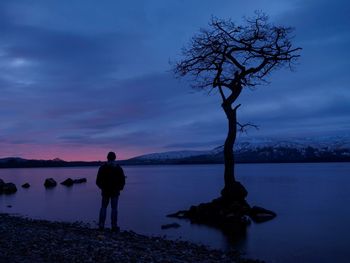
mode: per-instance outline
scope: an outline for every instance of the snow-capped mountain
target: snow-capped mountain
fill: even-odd
[[[239,140],[234,149],[240,150],[247,149],[245,148],[253,149],[267,147],[272,147],[276,148],[280,147],[300,149],[310,147],[318,149],[326,149],[330,150],[341,149],[350,149],[350,136],[335,136],[331,137],[294,138],[288,140],[286,139],[261,138]]]
[[[208,153],[208,151],[168,151],[170,152],[157,153],[153,153],[140,156],[134,158],[137,158],[141,160],[170,160],[187,158],[189,157],[203,155]]]
[[[235,145],[234,149],[237,162],[297,162],[340,161],[350,161],[350,136],[339,136],[335,137],[307,138],[286,140],[267,138],[239,139]],[[207,151],[175,151],[159,153],[154,153],[140,156],[127,160],[127,162],[138,163],[223,163],[223,145]]]

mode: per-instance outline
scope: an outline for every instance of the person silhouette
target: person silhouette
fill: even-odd
[[[117,223],[118,217],[118,203],[120,191],[124,189],[125,181],[125,177],[123,169],[117,164],[116,159],[116,154],[113,152],[109,152],[107,156],[107,162],[100,166],[97,175],[96,181],[96,185],[101,189],[102,199],[101,206],[99,214],[99,221],[98,225],[100,230],[104,230],[108,203],[111,202],[111,223],[112,231],[118,232],[120,229]]]

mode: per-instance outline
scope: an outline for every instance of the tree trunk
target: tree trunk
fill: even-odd
[[[233,150],[236,139],[237,127],[237,118],[236,114],[237,108],[232,109],[232,106],[228,103],[224,103],[222,105],[228,120],[228,132],[227,137],[225,141],[224,148],[224,163],[225,167],[224,174],[224,187],[221,193],[222,197],[227,200],[232,201],[236,200],[237,201],[244,201],[248,193],[246,189],[245,189],[243,185],[236,181],[235,176],[235,169],[234,150]]]
[[[228,131],[224,146],[224,162],[225,166],[224,177],[225,188],[229,189],[230,188],[232,187],[236,180],[235,181],[234,158],[234,154],[233,149],[236,138],[237,127],[236,126],[237,121],[236,116],[236,110],[233,110],[230,105],[223,105],[224,110],[228,120]]]

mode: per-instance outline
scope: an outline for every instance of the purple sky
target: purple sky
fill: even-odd
[[[203,0],[98,1],[82,0],[59,1],[47,0],[26,1],[10,0],[0,0],[0,157],[10,156],[51,159],[57,157],[68,160],[103,160],[108,150],[114,150],[121,159],[145,153],[185,149],[208,149],[221,145],[226,135],[226,118],[220,107],[220,96],[192,90],[185,81],[174,79],[169,62],[178,59],[181,48],[200,27],[205,27],[212,15],[240,22],[243,15],[252,16],[255,10],[261,10],[268,14],[273,23],[296,27],[294,45],[303,47],[302,56],[294,72],[281,70],[272,74],[269,85],[261,86],[253,90],[246,89],[239,100],[242,104],[239,113],[240,122],[255,122],[261,129],[247,133],[249,137],[308,137],[350,134],[350,61],[349,2],[344,0],[329,1],[323,0],[225,0],[221,1]]]

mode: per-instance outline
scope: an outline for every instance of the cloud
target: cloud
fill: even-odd
[[[168,61],[177,59],[181,48],[200,27],[205,27],[211,15],[232,19],[238,22],[243,15],[252,15],[255,9],[266,11],[275,23],[295,26],[295,45],[303,47],[302,56],[294,72],[281,70],[271,75],[269,85],[258,87],[255,91],[245,90],[238,102],[243,104],[239,111],[239,122],[254,122],[260,126],[259,131],[250,130],[247,136],[295,136],[332,134],[349,132],[349,95],[349,35],[347,25],[349,5],[346,1],[266,1],[224,1],[219,5],[210,1],[133,1],[129,2],[105,1],[96,5],[95,1],[84,1],[75,0],[68,3],[42,0],[31,2],[5,0],[0,2],[0,147],[4,156],[22,154],[28,156],[45,156],[44,152],[60,157],[76,159],[69,152],[77,154],[84,148],[86,158],[93,159],[95,153],[100,155],[107,149],[120,149],[126,157],[143,153],[172,149],[201,149],[215,147],[225,139],[227,125],[218,94],[207,95],[208,91],[194,92],[185,80],[176,80],[172,75]],[[35,155],[36,150],[42,154]]]
[[[204,141],[206,142],[201,141],[197,142],[189,141],[180,143],[176,143],[167,145],[164,146],[165,149],[174,149],[172,148],[179,149],[185,149],[190,148],[188,149],[198,148],[202,148],[207,150],[211,148],[209,147],[215,147],[219,146],[223,144],[223,140],[216,140],[212,141]]]

